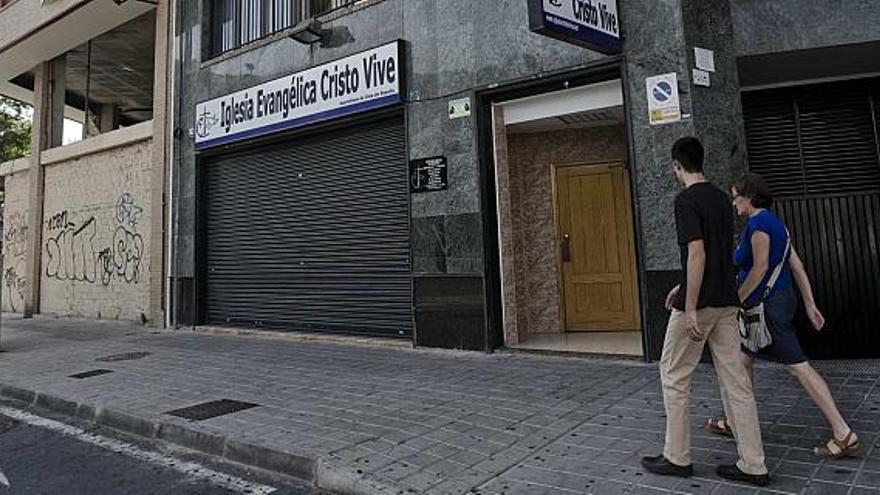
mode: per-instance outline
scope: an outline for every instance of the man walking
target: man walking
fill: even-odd
[[[683,272],[683,282],[669,293],[665,306],[673,311],[668,323],[660,365],[661,379],[667,420],[665,446],[661,455],[643,458],[642,463],[646,470],[657,474],[685,477],[692,475],[690,452],[690,406],[691,378],[700,360],[704,346],[708,342],[719,382],[725,414],[735,435],[740,459],[735,465],[720,465],[716,471],[722,478],[765,486],[770,482],[765,462],[756,405],[749,377],[742,363],[737,323],[738,299],[733,261],[734,217],[728,196],[706,180],[703,171],[704,150],[698,138],[686,137],[677,141],[672,149],[673,167],[676,179],[686,187],[675,199],[675,218]]]

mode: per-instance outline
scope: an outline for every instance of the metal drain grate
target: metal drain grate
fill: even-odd
[[[114,362],[134,360],[141,359],[151,355],[153,353],[147,352],[133,352],[129,353],[126,353],[107,356],[96,359],[96,361],[101,362]]]
[[[810,361],[811,365],[822,373],[840,373],[858,375],[868,375],[867,378],[875,378],[880,376],[880,360],[876,359],[854,359],[852,360],[816,360]],[[778,363],[768,362],[763,365],[769,368],[781,369],[785,366]]]
[[[83,379],[106,374],[113,373],[112,370],[101,369],[98,369],[85,372],[69,375],[70,378]]]
[[[166,414],[190,420],[199,421],[261,406],[257,404],[225,399],[221,400],[211,401],[184,408],[179,409],[166,412]]]

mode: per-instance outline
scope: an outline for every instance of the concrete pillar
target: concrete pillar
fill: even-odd
[[[42,234],[44,195],[44,172],[40,160],[42,151],[62,144],[63,131],[66,60],[63,55],[55,60],[39,64],[34,70],[34,98],[30,164],[28,176],[28,218],[29,234],[26,241],[26,287],[23,316],[29,318],[39,311],[42,264]]]
[[[48,139],[46,122],[50,114],[50,86],[49,82],[51,71],[49,62],[38,65],[34,70],[34,97],[30,164],[28,176],[28,206],[27,223],[30,227],[26,242],[26,286],[23,317],[28,318],[39,311],[39,297],[41,266],[44,178],[40,160],[40,152],[45,149]]]
[[[48,126],[47,134],[49,138],[44,149],[48,149],[61,146],[63,142],[64,112],[65,108],[66,74],[66,53],[54,59],[49,63],[51,70],[51,77],[49,81],[50,89],[50,94],[49,98],[50,110],[49,119],[45,122]]]
[[[151,326],[161,327],[165,325],[165,305],[166,243],[166,219],[168,218],[166,206],[167,174],[171,154],[169,150],[171,113],[173,109],[169,92],[170,65],[173,55],[171,51],[172,19],[170,15],[170,0],[159,0],[156,10],[155,60],[153,111],[153,141],[151,185],[152,195],[151,199],[150,274],[149,317]]]
[[[116,119],[116,106],[112,104],[100,104],[99,119],[99,130],[101,134],[109,132],[115,129]]]

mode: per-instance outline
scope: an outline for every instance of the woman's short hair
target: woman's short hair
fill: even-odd
[[[773,198],[771,190],[762,176],[756,173],[749,172],[734,181],[731,185],[739,194],[749,199],[754,207],[759,208],[770,208],[773,204]]]

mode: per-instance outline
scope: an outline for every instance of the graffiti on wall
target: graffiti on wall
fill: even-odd
[[[137,227],[140,218],[143,213],[143,208],[136,204],[132,195],[128,193],[124,193],[118,198],[116,206],[116,220],[119,225],[129,228],[134,229]]]
[[[67,211],[61,211],[51,216],[48,221],[49,235],[46,242],[46,250],[47,258],[46,273],[49,278],[60,280],[65,280],[94,283],[96,279],[96,262],[94,240],[97,234],[97,230],[95,218],[91,217],[82,222],[74,222]]]
[[[5,289],[3,302],[10,312],[19,312],[23,310],[27,284],[24,275],[26,246],[28,231],[25,214],[20,211],[10,211],[6,219],[3,235],[4,264],[3,271],[3,285]]]
[[[127,283],[137,284],[140,279],[141,264],[144,254],[144,242],[141,234],[137,232],[137,226],[143,210],[129,193],[123,193],[116,202],[114,221],[110,227],[113,231],[110,246],[95,244],[98,231],[98,222],[93,215],[78,223],[66,209],[51,216],[48,221],[49,236],[46,242],[47,265],[46,276],[61,281],[73,281],[89,283],[95,283],[99,280],[106,287],[115,277]]]
[[[5,254],[14,258],[23,258],[25,254],[28,229],[24,213],[17,211],[13,211],[8,215],[3,236]]]

